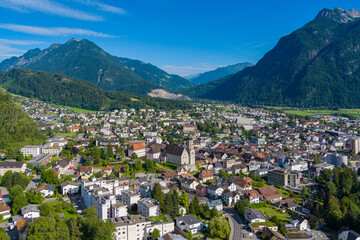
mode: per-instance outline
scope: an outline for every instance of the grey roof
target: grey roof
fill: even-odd
[[[21,207],[21,211],[22,215],[23,215],[30,212],[40,212],[39,208],[38,210],[39,205],[28,205],[26,206],[22,208]]]
[[[20,168],[25,164],[27,164],[23,162],[3,161],[5,162],[0,162],[0,168]]]
[[[60,185],[62,188],[68,185],[79,186],[79,184],[74,182],[67,181],[60,184]]]
[[[175,218],[175,219],[177,223],[182,222],[183,222],[188,225],[191,225],[201,223],[201,221],[196,218],[192,215],[185,215],[187,216],[183,216]]]
[[[351,230],[346,230],[348,231],[343,231],[341,234],[346,238],[342,240],[356,240],[359,236],[360,238],[360,234],[357,233]]]
[[[215,199],[217,200],[213,200],[209,202],[207,202],[207,206],[210,208],[215,207],[221,205],[223,205],[222,201],[219,199]]]
[[[173,145],[168,145],[165,150],[167,154],[175,155],[176,156],[181,156],[185,149],[184,147]]]
[[[261,219],[266,220],[265,216],[258,210],[256,209],[250,209],[252,208],[245,210],[244,212],[248,219],[252,220],[257,219]]]

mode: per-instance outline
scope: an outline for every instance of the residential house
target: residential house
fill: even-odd
[[[196,190],[196,186],[198,185],[198,181],[197,183],[196,179],[189,178],[185,178],[180,181],[181,185],[181,188],[188,192],[195,192]]]
[[[276,231],[274,231],[268,228],[264,228],[266,229],[261,233],[261,237],[262,239],[277,240],[286,240],[285,236],[280,233]]]
[[[236,182],[234,182],[237,188],[236,190],[241,191],[248,190],[252,190],[252,186],[253,180],[249,177],[245,177],[243,178],[239,178],[234,181]]]
[[[135,143],[131,144],[128,150],[128,156],[130,157],[135,153],[137,157],[144,157],[146,154],[145,143],[143,142],[138,142],[140,143]]]
[[[204,182],[209,181],[207,180],[211,180],[215,177],[214,176],[211,170],[207,170],[203,169],[203,171],[202,169],[199,175],[199,179],[200,179]]]
[[[271,185],[269,186],[260,187],[256,190],[258,190],[261,196],[261,200],[265,201],[269,201],[273,202],[280,201],[282,198],[282,196],[273,185]]]
[[[188,215],[184,216],[178,217],[174,220],[176,220],[176,225],[179,229],[183,231],[190,232],[193,234],[195,234],[202,231],[202,222],[196,218],[192,215]]]
[[[224,190],[224,188],[216,185],[214,184],[210,184],[208,187],[208,194],[214,198],[220,198],[220,197],[222,194]]]
[[[54,195],[55,188],[51,185],[47,184],[44,184],[42,185],[34,191],[37,192],[35,193],[39,192],[41,193],[43,197],[49,197],[53,195]]]
[[[293,198],[287,198],[289,199],[284,199],[280,201],[272,203],[275,206],[279,208],[285,208],[293,211],[297,208],[297,204],[295,203],[295,199]]]
[[[103,171],[104,171],[107,176],[110,176],[112,172],[112,168],[110,166],[106,166]]]
[[[76,174],[81,176],[81,180],[82,179],[86,180],[90,178],[94,172],[94,170],[93,166],[80,166],[80,168],[78,172]]]
[[[338,240],[360,240],[360,234],[359,234],[356,232],[352,230],[348,230],[348,229],[343,231],[338,234]]]
[[[290,219],[290,224],[297,228],[298,230],[303,231],[307,231],[311,229],[309,224],[308,220],[301,216],[294,214],[296,215],[292,215]]]
[[[175,171],[167,171],[166,173],[165,171],[162,175],[162,176],[165,181],[169,181],[174,179],[178,177],[178,173]]]
[[[69,159],[63,159],[58,161],[56,166],[55,167],[55,168],[58,173],[58,175],[63,174],[67,171],[72,169],[74,168],[73,164],[73,160]]]
[[[215,208],[219,211],[222,211],[223,209],[223,204],[221,200],[222,199],[215,199],[217,200],[213,200],[206,203],[207,206],[211,209]]]
[[[78,193],[79,189],[79,184],[78,184],[74,182],[70,182],[66,181],[68,182],[64,182],[60,184],[62,195],[69,194],[73,194]]]
[[[8,204],[2,201],[0,201],[0,214],[2,217],[2,219],[7,219],[11,217],[10,210],[11,210]]]
[[[200,196],[201,197],[206,197],[208,194],[208,186],[199,184],[199,185],[196,186],[196,195]]]
[[[285,236],[287,240],[330,240],[330,236],[329,238],[324,232],[318,231],[312,230],[314,231],[303,231],[286,233]]]
[[[36,205],[33,205],[31,204],[26,206],[22,208],[21,209],[21,213],[24,219],[29,218],[36,218],[40,217],[40,210],[37,208],[40,206]]]
[[[266,222],[266,218],[265,217],[259,210],[255,209],[253,209],[249,208],[244,211],[244,216],[246,220],[250,223]]]
[[[249,199],[250,204],[257,203],[259,203],[260,199],[260,195],[258,191],[254,190],[250,190],[252,191],[245,191],[243,195],[245,199],[246,198]]]
[[[160,156],[162,152],[162,145],[155,143],[151,145],[149,150],[146,153],[146,158],[149,159],[153,159],[151,160],[156,159],[160,159]]]
[[[236,202],[240,200],[241,196],[239,191],[233,191],[233,192],[227,189],[222,193],[222,199],[226,202],[231,206],[235,204]]]

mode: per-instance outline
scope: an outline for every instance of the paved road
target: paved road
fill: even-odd
[[[231,240],[238,240],[242,239],[242,234],[241,232],[242,228],[244,225],[240,217],[236,212],[236,211],[230,208],[224,208],[224,212],[229,216],[229,221],[231,229],[231,234],[229,238]]]

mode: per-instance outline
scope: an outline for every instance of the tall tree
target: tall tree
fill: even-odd
[[[152,233],[152,240],[157,240],[160,236],[160,231],[156,228],[155,227]]]
[[[80,240],[82,235],[82,232],[80,231],[81,227],[81,224],[79,218],[76,216],[69,221],[68,222],[68,226],[70,234],[71,239],[74,240]]]
[[[213,238],[227,239],[229,236],[231,232],[229,225],[226,219],[218,217],[213,217],[215,218],[210,219],[209,224],[209,235]]]
[[[152,190],[152,197],[158,201],[161,206],[164,204],[164,193],[162,191],[161,187],[159,183],[155,183],[154,186],[154,188]]]
[[[49,217],[45,217],[37,219],[34,223],[30,225],[30,228],[28,234],[27,239],[32,240],[56,240],[60,239],[64,240],[68,240],[72,239],[70,237],[69,230],[66,225],[65,221],[62,219],[55,219],[55,217],[51,216]]]
[[[189,208],[189,200],[187,194],[183,188],[182,193],[179,197],[179,204],[184,207],[188,210]]]

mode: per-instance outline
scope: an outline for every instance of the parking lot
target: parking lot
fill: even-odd
[[[73,203],[76,209],[79,210],[83,211],[86,207],[84,202],[83,199],[79,193],[77,194],[72,194],[68,196],[71,202],[72,203]]]

